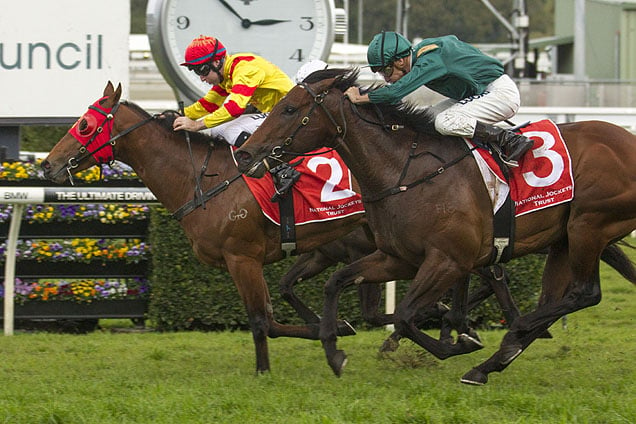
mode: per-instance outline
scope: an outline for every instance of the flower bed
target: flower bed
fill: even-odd
[[[16,261],[28,260],[56,262],[60,261],[89,263],[95,260],[110,261],[122,261],[128,263],[136,263],[148,258],[151,248],[143,241],[139,239],[126,240],[122,239],[109,239],[78,238],[66,240],[18,240],[16,247]],[[0,264],[5,261],[6,241],[0,244]]]
[[[86,222],[91,221],[109,224],[129,223],[147,219],[149,209],[147,205],[102,204],[61,205],[26,205],[22,221],[29,223],[44,223],[67,222],[71,220],[75,222]],[[0,205],[0,223],[9,221],[13,209],[13,205]]]
[[[149,208],[145,205],[105,204],[59,205],[45,204],[25,206],[16,253],[16,275],[23,278],[16,278],[15,288],[16,318],[42,319],[61,319],[73,317],[143,317],[147,309],[149,288],[146,278],[151,248],[142,240],[148,225]],[[76,185],[95,185],[104,186],[119,183],[120,187],[143,185],[131,169],[116,161],[111,167],[103,167],[102,173],[95,167],[79,173],[75,178]],[[52,183],[44,181],[40,165],[41,159],[33,162],[5,162],[0,165],[0,185],[45,186]],[[13,205],[0,205],[0,237],[7,235]],[[0,240],[0,265],[5,262],[6,241]],[[0,297],[4,297],[4,287],[0,285]]]
[[[75,181],[87,183],[97,183],[105,181],[122,180],[126,180],[139,181],[138,177],[130,167],[120,162],[115,161],[109,166],[103,166],[100,178],[100,169],[96,167],[81,171],[74,176]],[[24,162],[19,161],[11,162],[2,162],[0,165],[0,181],[13,181],[36,180],[44,181],[44,176],[40,165],[43,159],[38,159],[34,161]]]
[[[18,278],[15,283],[15,301],[19,304],[23,304],[28,301],[38,301],[42,302],[55,301],[70,301],[78,303],[89,303],[96,301],[130,299],[147,299],[149,294],[148,284],[146,278],[136,278],[125,280],[90,280],[86,279],[50,281],[46,280],[32,281],[24,281]],[[0,286],[0,297],[4,298],[4,288]]]

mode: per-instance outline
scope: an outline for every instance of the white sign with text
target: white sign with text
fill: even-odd
[[[108,80],[115,84],[122,83],[126,95],[129,78],[130,1],[101,2],[92,0],[81,1],[71,0],[36,0],[27,2],[15,1],[9,2],[3,1],[0,16],[0,117],[77,117],[101,94]]]

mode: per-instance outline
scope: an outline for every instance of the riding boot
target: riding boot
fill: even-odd
[[[504,156],[502,158],[507,165],[517,167],[519,158],[533,147],[533,141],[524,136],[505,129],[478,121],[475,128],[473,139],[478,142],[485,143],[493,143],[500,148]]]

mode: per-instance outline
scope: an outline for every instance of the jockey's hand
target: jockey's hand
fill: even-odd
[[[191,132],[199,131],[206,128],[203,121],[196,121],[186,117],[180,116],[175,119],[173,124],[173,128],[175,131],[184,130],[193,131]]]
[[[364,103],[368,103],[369,101],[368,95],[364,94],[365,95],[361,95],[359,87],[351,87],[346,90],[344,94],[352,103],[357,104]]]

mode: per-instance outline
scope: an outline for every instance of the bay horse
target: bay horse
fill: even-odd
[[[265,218],[257,202],[238,172],[228,145],[199,133],[188,133],[190,144],[186,142],[187,135],[173,131],[169,117],[157,119],[133,103],[120,102],[122,90],[120,85],[116,88],[108,81],[101,99],[89,108],[95,115],[86,114],[79,120],[75,129],[80,135],[95,136],[93,146],[81,146],[78,140],[68,133],[56,144],[41,165],[46,178],[60,184],[72,179],[72,174],[99,164],[115,159],[130,165],[139,177],[168,211],[175,213],[187,207],[191,210],[180,219],[180,223],[191,244],[196,257],[204,264],[227,270],[233,279],[246,309],[256,351],[256,372],[264,372],[270,369],[267,341],[268,336],[273,338],[282,336],[319,339],[318,319],[313,319],[306,325],[283,325],[275,321],[268,289],[263,274],[263,266],[282,259],[285,253],[281,250],[279,227]],[[366,222],[364,213],[332,221],[302,225],[297,228],[297,249],[299,253],[308,252],[329,242],[340,238]],[[196,207],[192,200],[195,194],[195,182],[198,178],[201,193],[212,191],[216,197],[204,207]],[[350,335],[356,333],[346,322],[340,321],[339,335]],[[362,295],[363,310],[367,296],[377,304],[378,291],[368,296]],[[199,170],[212,169],[214,174],[203,177]],[[378,315],[386,322],[390,322],[391,316]],[[454,349],[465,348],[460,343]],[[354,181],[354,190],[360,192]]]
[[[340,376],[346,361],[345,352],[337,348],[336,322],[338,298],[344,288],[353,284],[368,284],[403,278],[405,269],[415,269],[416,273],[406,294],[397,306],[393,318],[397,331],[439,357],[440,343],[417,328],[414,319],[420,307],[431,304],[472,270],[489,265],[493,256],[493,217],[492,204],[477,166],[463,140],[441,135],[435,131],[428,111],[402,105],[351,105],[342,93],[356,82],[359,70],[352,69],[329,69],[316,72],[295,87],[277,104],[263,124],[235,154],[241,171],[256,178],[264,174],[266,166],[291,159],[322,146],[336,149],[359,183],[369,224],[374,233],[377,250],[334,273],[326,284],[320,335],[328,364],[336,375]],[[487,360],[464,374],[460,381],[467,384],[482,385],[487,383],[489,373],[502,371],[560,317],[599,303],[601,299],[599,261],[603,250],[636,229],[636,136],[613,124],[597,121],[589,121],[557,125],[570,152],[575,196],[571,201],[517,217],[513,258],[548,249],[548,254],[543,274],[540,302],[535,310],[518,318],[503,338],[499,350]]]

